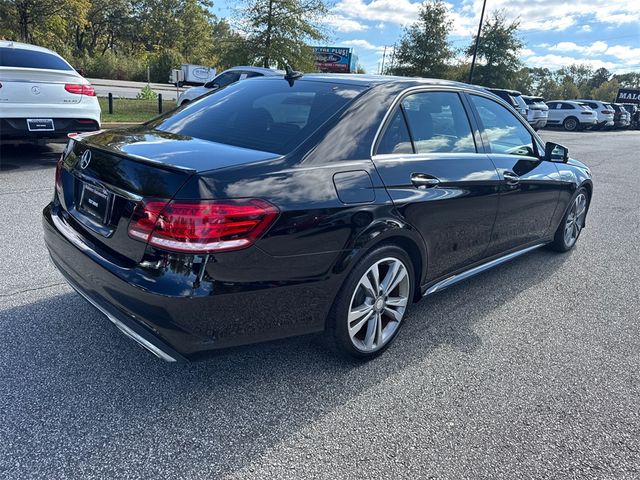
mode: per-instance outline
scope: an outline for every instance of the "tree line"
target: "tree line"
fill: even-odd
[[[216,17],[211,11],[212,0],[0,0],[0,38],[12,39],[46,46],[58,52],[89,76],[109,78],[166,82],[170,70],[183,62],[216,66],[220,70],[236,65],[249,64],[265,66],[291,64],[298,70],[314,71],[313,54],[309,44],[330,40],[330,33],[323,21],[329,10],[326,0],[240,0],[234,12],[233,27],[228,20]],[[613,102],[618,87],[640,86],[640,73],[614,74],[603,68],[595,70],[586,65],[571,65],[552,72],[549,68],[526,67],[519,56],[524,44],[518,35],[519,21],[508,21],[503,11],[494,11],[484,23],[481,32],[473,83],[491,87],[512,88],[549,99],[591,97]],[[465,48],[455,48],[450,38],[452,23],[447,6],[442,0],[427,0],[421,6],[416,22],[405,29],[384,72],[389,74],[441,78],[467,82],[470,66],[468,59],[473,53],[475,36]]]
[[[527,94],[538,95],[548,99],[596,98],[607,101],[614,101],[619,87],[640,87],[640,73],[613,74],[604,68],[594,69],[585,64],[570,65],[554,71],[543,67],[526,67],[519,56],[524,45],[518,34],[519,20],[508,21],[503,10],[493,12],[483,24],[481,31],[472,83],[489,87],[515,89]],[[399,75],[442,78],[458,81],[467,82],[471,66],[467,59],[473,55],[476,39],[475,34],[464,49],[455,49],[449,37],[452,25],[446,4],[439,0],[429,0],[422,3],[416,23],[406,28],[394,50],[390,63],[385,69],[384,73]]]
[[[45,46],[56,51],[89,76],[121,79],[166,82],[171,69],[182,63],[191,63],[215,66],[220,70],[239,64],[272,65],[290,62],[300,69],[313,70],[313,53],[309,44],[327,38],[321,22],[328,9],[324,0],[241,0],[235,9],[236,29],[225,19],[218,18],[211,12],[212,0],[0,0],[0,37]]]

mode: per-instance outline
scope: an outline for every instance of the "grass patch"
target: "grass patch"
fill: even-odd
[[[99,101],[102,111],[101,119],[103,123],[110,122],[128,122],[135,123],[147,121],[159,115],[158,108],[158,99],[139,99],[113,98],[113,114],[108,114],[108,97],[99,97]],[[175,100],[163,100],[163,113],[176,108],[176,104]]]

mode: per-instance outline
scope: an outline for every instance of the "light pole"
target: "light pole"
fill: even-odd
[[[473,54],[472,61],[470,69],[468,83],[471,84],[473,76],[476,59],[477,53],[481,32],[483,20],[486,4],[486,0],[483,0],[483,5],[477,34]]]

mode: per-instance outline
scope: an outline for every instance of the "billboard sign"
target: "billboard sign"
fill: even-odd
[[[620,88],[617,95],[616,103],[623,103],[636,104],[640,105],[640,89]]]
[[[351,59],[352,53],[350,48],[338,47],[314,47],[315,60],[315,64],[318,69],[323,72],[327,72],[338,73],[338,72],[347,73],[352,71]]]

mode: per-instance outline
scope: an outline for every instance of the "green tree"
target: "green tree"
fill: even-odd
[[[451,61],[455,54],[448,37],[452,24],[446,4],[439,0],[430,0],[423,3],[418,14],[418,20],[404,31],[395,54],[393,63],[388,71],[394,75],[446,78],[449,72]]]
[[[604,82],[598,87],[594,89],[591,93],[592,98],[603,101],[610,102],[615,102],[620,85],[617,79],[615,78]]]
[[[281,67],[288,63],[299,70],[312,70],[314,66],[313,50],[306,44],[323,40],[327,37],[322,28],[321,23],[328,11],[326,3],[322,0],[245,0],[244,5],[237,12],[239,23],[245,31],[248,47],[252,54],[254,62],[266,67],[276,64]]]
[[[614,77],[619,83],[620,87],[625,88],[640,88],[640,72],[629,72],[631,73],[619,74],[614,75]]]
[[[598,68],[592,75],[588,82],[588,86],[591,91],[599,87],[610,79],[612,75],[606,68]]]
[[[504,11],[498,10],[485,22],[482,28],[477,53],[477,60],[479,64],[475,68],[472,82],[490,87],[507,88],[513,88],[516,80],[516,74],[522,66],[519,57],[519,51],[524,46],[517,34],[520,22],[516,20],[507,23]],[[475,48],[475,37],[465,52],[468,56],[472,56]]]

